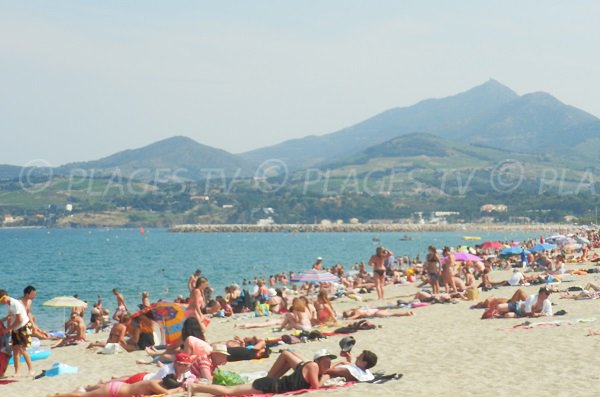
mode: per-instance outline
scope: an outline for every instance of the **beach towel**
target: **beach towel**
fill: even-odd
[[[348,382],[343,385],[336,386],[324,387],[317,389],[303,389],[291,391],[283,393],[263,393],[247,395],[249,397],[271,397],[277,395],[277,396],[284,395],[295,395],[302,394],[315,391],[324,391],[335,390],[341,388],[349,387],[355,384],[357,382]]]
[[[126,351],[117,343],[109,343],[97,353],[100,354],[114,354],[123,353]]]

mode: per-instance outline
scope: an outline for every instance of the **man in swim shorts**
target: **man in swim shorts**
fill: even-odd
[[[0,289],[0,304],[6,304],[8,307],[8,315],[0,320],[0,322],[7,320],[6,330],[11,333],[11,339],[14,357],[14,361],[15,375],[18,375],[20,367],[20,357],[23,356],[27,365],[29,371],[29,375],[34,375],[34,372],[30,356],[26,349],[31,345],[32,324],[27,314],[27,310],[21,301],[10,297],[5,290]]]

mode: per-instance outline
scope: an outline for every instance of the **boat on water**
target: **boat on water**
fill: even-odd
[[[476,241],[481,240],[481,237],[477,236],[462,236],[463,240],[470,241]]]
[[[402,236],[399,240],[402,241],[411,241],[412,239],[412,237],[407,235]]]

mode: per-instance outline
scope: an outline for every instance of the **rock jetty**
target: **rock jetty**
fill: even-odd
[[[204,233],[223,232],[227,233],[248,232],[282,233],[327,232],[431,232],[454,231],[458,232],[493,231],[558,231],[571,230],[577,226],[565,224],[481,224],[471,223],[469,224],[333,224],[329,225],[313,224],[278,224],[266,225],[244,224],[190,224],[176,225],[169,229],[172,232],[197,232]]]

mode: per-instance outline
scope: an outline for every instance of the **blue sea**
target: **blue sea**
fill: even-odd
[[[0,288],[7,290],[12,297],[21,298],[24,286],[34,285],[39,293],[31,309],[44,329],[61,329],[64,310],[42,306],[43,302],[55,296],[77,294],[92,305],[100,294],[104,301],[104,306],[114,311],[115,299],[110,290],[117,287],[123,293],[130,310],[141,302],[140,291],[149,291],[151,300],[173,299],[179,294],[188,295],[186,283],[191,273],[199,267],[215,290],[215,295],[222,294],[225,286],[234,281],[241,284],[243,278],[251,279],[255,276],[266,276],[283,271],[299,271],[310,268],[317,256],[323,257],[325,267],[340,262],[348,267],[360,261],[367,261],[379,243],[390,249],[398,256],[424,257],[428,245],[455,246],[478,242],[462,240],[464,234],[481,236],[482,240],[519,240],[539,237],[540,233],[498,232],[467,233],[445,232],[411,233],[412,241],[400,241],[401,233],[211,233],[171,233],[163,229],[148,229],[142,234],[138,229],[0,229]]]

